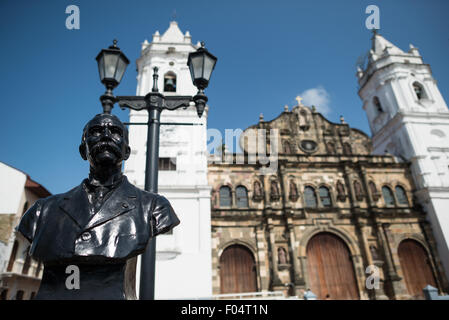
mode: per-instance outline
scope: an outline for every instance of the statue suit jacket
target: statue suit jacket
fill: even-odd
[[[170,230],[180,222],[167,199],[162,196],[144,191],[129,183],[125,175],[123,180],[112,193],[97,213],[91,214],[87,195],[82,184],[65,193],[38,200],[23,216],[17,229],[31,242],[30,253],[32,257],[47,264],[54,262],[80,260],[92,261],[96,263],[129,259],[143,253],[150,238]]]

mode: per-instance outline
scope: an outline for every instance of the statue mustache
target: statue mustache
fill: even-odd
[[[119,147],[112,141],[101,141],[94,145],[92,152],[95,155],[105,150],[112,151],[116,156],[121,157],[122,155],[122,153]]]

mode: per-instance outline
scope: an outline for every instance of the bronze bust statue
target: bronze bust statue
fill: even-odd
[[[99,114],[87,123],[83,131],[82,140],[79,150],[82,158],[90,162],[90,175],[80,185],[65,193],[38,200],[24,215],[17,229],[31,243],[30,255],[44,264],[43,278],[35,299],[135,299],[134,278],[136,257],[144,251],[150,238],[169,231],[180,222],[167,199],[162,196],[141,190],[130,183],[121,171],[122,162],[128,159],[130,152],[127,129],[116,116],[108,114]],[[79,288],[68,288],[66,282],[68,276],[67,267],[73,265],[79,268]]]

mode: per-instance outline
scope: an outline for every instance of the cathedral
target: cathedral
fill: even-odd
[[[286,295],[301,296],[308,288],[320,299],[408,299],[421,297],[423,288],[428,284],[441,289],[448,288],[431,229],[423,211],[413,196],[415,188],[406,162],[398,162],[393,155],[372,155],[372,140],[364,133],[351,127],[341,119],[341,123],[331,123],[313,108],[298,104],[291,110],[286,110],[271,121],[261,121],[245,130],[243,135],[253,130],[265,130],[278,129],[278,168],[273,174],[261,174],[261,163],[239,164],[226,162],[209,164],[208,180],[212,188],[212,238],[213,290],[214,294],[262,291],[284,291]],[[366,289],[366,279],[371,273],[369,266],[379,274],[379,286],[371,290]],[[249,154],[248,145],[244,145],[245,154]]]
[[[287,107],[278,117],[270,121],[262,120],[245,130],[241,140],[244,153],[243,161],[238,162],[238,154],[229,155],[233,161],[212,162],[208,168],[208,178],[212,191],[212,284],[214,294],[265,291],[283,291],[285,295],[302,297],[309,289],[320,299],[423,299],[422,289],[428,284],[448,293],[447,270],[447,252],[448,222],[445,210],[448,199],[448,110],[429,68],[424,62],[417,49],[411,45],[409,53],[404,52],[375,32],[372,46],[365,65],[358,68],[359,92],[373,135],[372,139],[359,130],[352,128],[341,117],[341,123],[332,123],[311,107],[299,103],[291,110]],[[277,170],[266,175],[263,162],[249,160],[256,152],[252,146],[261,144],[278,155]],[[266,137],[274,128],[279,142],[273,147]],[[377,285],[368,284],[375,276],[378,280]],[[248,144],[248,138],[256,136],[258,140]],[[255,132],[266,132],[260,139]]]

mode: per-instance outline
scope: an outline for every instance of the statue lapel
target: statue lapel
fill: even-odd
[[[66,193],[63,197],[59,206],[66,215],[81,229],[89,221],[90,217],[90,208],[88,200],[86,193],[83,189],[82,184],[77,187]]]
[[[122,183],[117,187],[106,201],[101,208],[92,218],[85,227],[85,229],[89,229],[95,227],[119,216],[127,212],[136,208],[136,202],[137,196],[135,191],[133,187],[129,183],[125,177]]]

